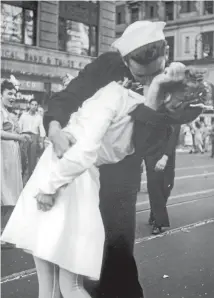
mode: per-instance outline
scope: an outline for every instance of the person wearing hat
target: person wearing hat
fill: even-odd
[[[182,110],[173,117],[157,111],[159,103],[156,99],[146,104],[142,104],[130,114],[135,124],[133,135],[136,152],[116,164],[101,165],[100,170],[100,209],[106,234],[105,250],[102,273],[96,293],[97,297],[120,298],[143,298],[143,292],[138,279],[138,275],[133,253],[135,234],[135,221],[136,211],[135,207],[139,183],[141,176],[141,165],[142,157],[149,144],[147,140],[154,133],[155,129],[165,121],[183,123],[191,121],[200,113],[201,108],[190,109]],[[124,33],[113,45],[118,51],[104,53],[83,69],[76,78],[71,81],[66,89],[54,95],[49,102],[48,111],[44,118],[44,125],[49,133],[49,137],[59,158],[63,156],[64,152],[72,145],[72,140],[60,130],[67,124],[71,113],[77,111],[84,101],[94,95],[96,91],[113,81],[123,81],[125,77],[147,86],[156,75],[164,71],[168,55],[168,50],[163,31],[165,23],[159,22],[140,21],[134,23],[127,28]]]

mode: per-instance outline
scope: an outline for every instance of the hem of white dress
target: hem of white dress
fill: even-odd
[[[81,275],[90,279],[92,279],[96,281],[99,281],[100,277],[100,274],[95,276],[96,275],[88,274],[80,271],[82,270],[71,270],[71,268],[66,267],[60,264],[60,263],[53,260],[50,259],[52,258],[45,258],[44,256],[40,256],[39,254],[34,253],[31,249],[25,248],[22,247],[18,245],[13,241],[4,237],[4,239],[0,239],[5,242],[14,244],[16,248],[21,249],[25,252],[32,255],[34,257],[36,257],[43,260],[54,264],[60,267],[61,268],[73,273],[78,274],[76,275]]]

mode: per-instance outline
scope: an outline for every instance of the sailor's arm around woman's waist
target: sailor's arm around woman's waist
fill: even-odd
[[[55,164],[53,163],[50,175],[46,181],[42,181],[40,185],[37,186],[42,193],[50,194],[54,194],[58,188],[59,188],[63,185],[70,183],[78,176],[95,163],[97,158],[97,152],[100,147],[102,139],[115,116],[116,116],[120,109],[121,99],[121,87],[115,83],[112,89],[112,84],[110,84],[95,94],[93,98],[86,102],[77,114],[76,122],[77,127],[80,127],[81,134],[78,135],[76,143],[67,150],[61,159],[58,160]],[[64,130],[68,133],[74,133],[75,125],[72,121]]]

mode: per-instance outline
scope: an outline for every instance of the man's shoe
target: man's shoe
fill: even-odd
[[[162,232],[162,227],[159,227],[154,224],[152,230],[152,234],[155,235],[161,234],[163,231]]]

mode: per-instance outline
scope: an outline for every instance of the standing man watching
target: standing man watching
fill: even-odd
[[[30,102],[30,108],[28,112],[22,114],[19,120],[20,132],[23,133],[29,134],[31,137],[31,144],[30,142],[27,148],[28,167],[27,165],[28,170],[27,177],[29,178],[34,170],[36,166],[38,157],[39,157],[39,151],[44,149],[44,139],[46,134],[45,131],[43,124],[43,120],[40,114],[38,114],[38,102],[34,99],[33,98]]]
[[[152,225],[152,234],[158,234],[162,232],[162,228],[170,226],[169,218],[166,205],[172,189],[174,185],[175,169],[176,147],[178,141],[180,130],[180,125],[167,126],[163,126],[157,130],[156,142],[148,150],[145,157],[145,161],[147,177],[147,185],[150,203],[151,212],[150,213],[149,224]]]

